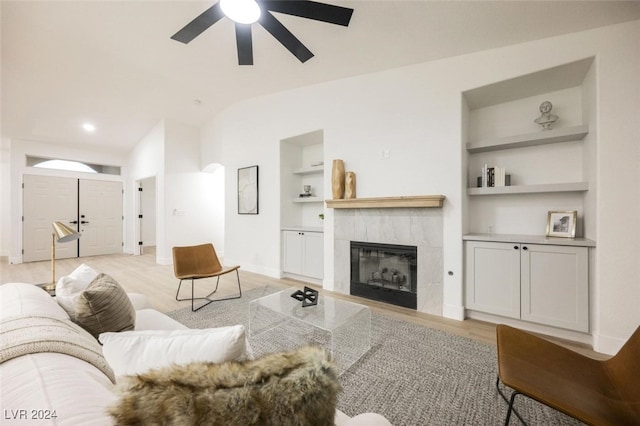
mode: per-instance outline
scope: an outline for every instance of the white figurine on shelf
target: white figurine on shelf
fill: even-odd
[[[559,117],[557,115],[551,114],[551,110],[553,106],[551,102],[547,101],[543,101],[540,106],[539,109],[541,113],[541,116],[535,119],[534,122],[542,126],[543,126],[543,130],[550,130],[552,125],[557,121]]]

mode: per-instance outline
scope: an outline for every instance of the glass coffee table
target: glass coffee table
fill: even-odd
[[[318,297],[317,305],[302,307],[302,303],[290,296],[298,289],[292,288],[251,301],[249,305],[249,339],[251,346],[257,348],[263,353],[291,350],[307,344],[322,346],[330,353],[340,375],[345,371],[371,348],[371,312],[367,306],[322,295]]]

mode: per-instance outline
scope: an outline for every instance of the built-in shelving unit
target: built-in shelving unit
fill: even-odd
[[[297,197],[299,198],[294,198],[290,201],[293,203],[318,203],[323,201],[323,199],[318,197]]]
[[[525,322],[589,333],[589,252],[597,244],[587,236],[594,235],[593,229],[586,229],[596,213],[595,177],[597,136],[595,70],[592,57],[463,92],[463,111],[462,130],[466,149],[463,153],[463,162],[466,166],[466,196],[463,200],[465,216],[465,307],[467,316],[487,321],[502,322],[507,318],[517,327]],[[553,238],[544,236],[550,211],[573,211],[578,211],[576,238]],[[501,176],[502,168],[513,186],[477,187],[479,177],[487,168],[494,167],[494,175]],[[559,116],[552,129],[546,130],[533,121],[540,116],[539,107],[544,100],[553,103],[552,114]]]
[[[321,174],[324,172],[324,167],[323,165],[320,165],[316,166],[312,166],[295,169],[292,172],[292,174],[297,175]]]
[[[324,204],[324,137],[322,129],[282,140],[280,146],[280,194],[281,264],[281,271],[284,276],[322,285],[324,246],[323,222]],[[310,196],[299,196],[305,193],[304,189],[307,185],[311,187]]]
[[[317,176],[317,179],[306,179],[308,180],[303,179],[301,180],[302,184],[307,183],[317,183],[319,179],[323,179],[324,169],[324,165],[314,165],[316,166],[311,166],[299,168],[294,169],[291,173],[292,175],[301,177],[308,176]],[[291,199],[291,203],[319,203],[323,202],[323,198],[317,194],[318,189],[316,185],[316,195],[307,197],[301,197],[299,196]]]
[[[585,206],[592,206],[596,195],[589,193],[595,182],[590,182],[594,168],[596,133],[590,127],[590,121],[595,115],[591,108],[595,108],[595,91],[593,57],[581,60],[463,92],[464,104],[466,108],[462,123],[465,142],[466,183],[468,232],[498,232],[518,234],[532,234],[545,231],[547,211],[562,210],[578,210],[579,225],[584,225]],[[510,178],[510,186],[478,187],[477,181],[485,166],[502,168]],[[550,130],[545,130],[533,121],[540,115],[539,106],[545,100],[553,103],[552,113],[560,117]]]
[[[483,152],[487,152],[499,150],[521,148],[578,140],[582,140],[588,133],[588,126],[584,125],[578,125],[565,128],[559,128],[541,132],[497,138],[491,138],[473,142],[467,143],[467,150],[470,154]]]
[[[549,193],[560,192],[577,192],[588,191],[589,187],[588,182],[575,182],[571,183],[544,184],[530,185],[524,185],[497,187],[467,188],[467,194],[472,196],[483,195],[517,194]]]

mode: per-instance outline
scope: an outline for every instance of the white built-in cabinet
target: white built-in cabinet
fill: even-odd
[[[324,219],[324,155],[323,130],[318,130],[282,140],[280,146],[280,186],[281,254],[282,275],[317,283],[322,279],[324,268]],[[303,196],[305,184],[311,187],[311,196]]]
[[[463,194],[465,265],[465,308],[467,317],[499,322],[538,324],[546,332],[553,328],[589,333],[589,297],[590,293],[589,256],[596,243],[588,238],[594,236],[597,210],[596,177],[597,128],[596,73],[594,58],[586,58],[518,76],[463,92],[462,127],[465,190]],[[548,238],[544,236],[549,211],[568,211],[577,210],[576,238]],[[484,165],[503,168],[510,177],[512,185],[499,187],[478,187],[477,182]],[[539,105],[546,100],[553,103],[552,113],[560,117],[547,131],[533,121],[540,116]]]
[[[320,280],[323,278],[323,257],[324,255],[323,232],[297,231],[283,231],[283,272],[300,276],[304,276]]]
[[[589,306],[588,247],[572,245],[540,244],[521,242],[477,241],[465,241],[465,305],[468,310],[501,316],[581,332],[589,332]]]

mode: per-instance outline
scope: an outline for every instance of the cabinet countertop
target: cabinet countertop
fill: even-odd
[[[296,226],[282,226],[281,229],[283,231],[290,231],[309,232],[318,232],[322,233],[323,231],[323,227],[321,226],[305,226],[300,225]]]
[[[463,241],[482,241],[499,242],[522,243],[535,244],[554,245],[571,246],[594,247],[596,246],[596,242],[592,240],[584,238],[569,238],[549,237],[542,235],[527,235],[507,234],[472,233],[463,235]]]

